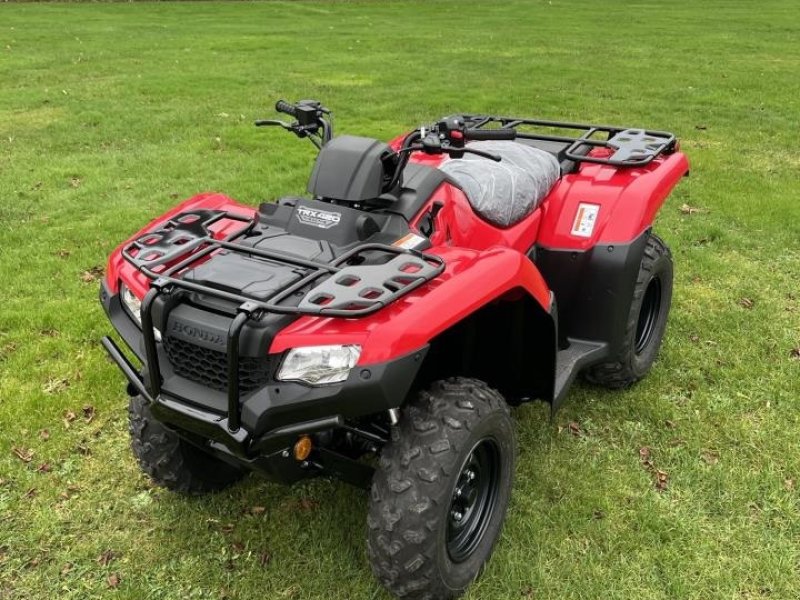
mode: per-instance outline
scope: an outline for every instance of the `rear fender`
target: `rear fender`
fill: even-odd
[[[564,176],[554,188],[543,205],[544,215],[537,243],[540,247],[579,250],[586,250],[601,244],[618,243],[630,243],[651,227],[657,213],[674,187],[688,171],[688,161],[683,153],[677,152],[663,158],[659,158],[642,168],[617,168],[613,166],[587,163],[582,166],[579,172]],[[579,227],[583,216],[591,220],[584,222],[584,227]]]

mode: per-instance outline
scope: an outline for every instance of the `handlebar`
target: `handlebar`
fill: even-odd
[[[464,132],[464,140],[480,141],[501,140],[514,140],[516,137],[516,131],[513,129],[466,129]]]
[[[291,116],[297,118],[298,115],[296,106],[291,104],[284,100],[278,100],[275,105],[275,111],[286,114]]]

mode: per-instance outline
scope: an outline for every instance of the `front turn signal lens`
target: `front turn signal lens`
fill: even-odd
[[[305,435],[298,439],[294,446],[294,458],[299,461],[306,460],[309,456],[313,447],[312,441],[310,437]]]

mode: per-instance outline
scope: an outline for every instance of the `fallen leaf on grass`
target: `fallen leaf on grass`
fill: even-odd
[[[66,390],[69,386],[69,381],[65,378],[51,378],[43,385],[42,389],[44,393],[50,395],[62,392]]]
[[[790,358],[796,360],[800,360],[800,347],[796,347],[796,348],[791,349],[789,355]]]
[[[99,266],[93,266],[87,270],[83,271],[81,275],[81,280],[85,283],[91,283],[95,282],[103,276],[104,272],[103,267]]]
[[[754,306],[754,302],[751,298],[744,297],[739,300],[739,305],[744,308],[747,309],[752,309]]]
[[[114,589],[119,586],[121,582],[121,576],[117,573],[111,573],[107,578],[107,583],[108,587]]]
[[[70,562],[66,562],[62,567],[60,571],[61,576],[65,576],[70,572],[71,572],[74,567],[74,564]]]
[[[68,486],[65,491],[59,493],[58,497],[60,501],[65,501],[70,499],[76,494],[80,491],[80,487],[74,484]]]
[[[76,452],[84,456],[91,456],[91,449],[87,444],[86,440],[82,440],[75,448]]]
[[[12,452],[21,460],[27,463],[31,461],[34,455],[34,451],[31,449],[27,449],[16,446],[12,448]]]
[[[235,527],[233,523],[229,523],[222,525],[220,529],[222,533],[229,534],[233,532]]]
[[[69,428],[71,423],[76,419],[76,416],[74,412],[70,410],[67,410],[63,415],[63,422],[65,426],[65,428]]]
[[[95,561],[101,566],[106,566],[112,562],[117,558],[118,558],[118,554],[112,550],[108,549],[103,552]]]
[[[260,515],[265,513],[266,511],[266,507],[262,506],[254,506],[249,509],[250,514],[255,515]]]
[[[95,408],[91,405],[85,405],[82,410],[84,419],[87,423],[91,423],[95,416]]]
[[[652,453],[650,448],[646,446],[640,448],[639,453],[641,462],[644,468],[654,476],[654,485],[657,491],[661,492],[667,488],[668,476],[667,472],[655,468],[652,457]]]
[[[59,258],[65,259],[69,257],[71,253],[69,250],[65,249],[58,249],[60,250],[56,251],[55,255]]]
[[[706,212],[705,209],[694,207],[684,203],[680,208],[680,213],[687,215],[698,214]]]
[[[667,419],[664,422],[665,426],[669,428],[669,429],[673,429],[676,427],[676,423],[674,421]]]
[[[784,480],[784,486],[787,491],[793,491],[795,488],[795,480],[792,478],[788,478]]]
[[[50,464],[45,462],[41,464],[37,467],[36,471],[40,473],[47,473],[51,472],[52,469]]]
[[[240,554],[245,551],[245,547],[243,543],[239,541],[236,541],[231,544],[231,548],[235,554],[239,555]]]
[[[521,590],[521,595],[522,597],[527,599],[531,599],[535,598],[535,593],[534,589],[530,586],[527,586]]]
[[[716,465],[719,461],[719,453],[715,451],[709,450],[702,450],[701,457],[703,461],[707,464],[712,465]]]
[[[319,502],[315,500],[307,498],[301,498],[298,504],[299,508],[304,511],[309,511],[315,509],[319,506]]]
[[[568,429],[570,433],[574,436],[578,437],[582,435],[583,433],[580,426],[577,422],[570,422],[568,425]]]
[[[703,131],[707,130],[707,126],[703,124],[697,124],[696,126],[695,124],[695,129]]]
[[[36,497],[39,491],[35,488],[30,488],[23,496],[23,498],[28,499],[32,499]]]
[[[7,357],[12,354],[17,350],[17,344],[11,342],[4,345],[0,350],[0,359]]]
[[[77,188],[81,186],[82,181],[80,178],[76,177],[72,177],[70,180],[70,186],[73,188]]]
[[[260,554],[259,561],[260,566],[265,567],[270,563],[272,557],[270,552],[268,551],[264,551]]]

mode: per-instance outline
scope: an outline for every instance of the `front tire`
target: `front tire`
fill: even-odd
[[[503,524],[512,486],[516,453],[514,430],[507,404],[499,393],[478,380],[456,378],[436,383],[406,407],[399,425],[393,428],[391,440],[383,450],[373,482],[368,518],[368,551],[373,571],[382,584],[398,597],[420,599],[448,599],[460,595],[477,576],[490,556]]]
[[[129,429],[131,436],[131,446],[141,468],[158,485],[179,493],[190,495],[197,495],[220,490],[240,480],[244,475],[241,470],[214,457],[182,439],[174,432],[168,429],[152,416],[149,404],[143,397],[137,395],[130,398],[129,405]]]
[[[671,303],[673,284],[673,264],[669,248],[657,235],[651,234],[645,247],[626,324],[622,349],[614,360],[594,366],[588,369],[585,376],[588,381],[612,389],[620,389],[628,387],[642,379],[649,371],[656,358],[664,336]]]

